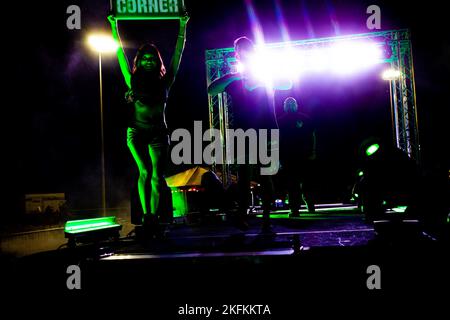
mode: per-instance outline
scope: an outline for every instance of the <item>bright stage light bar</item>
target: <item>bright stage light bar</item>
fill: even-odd
[[[339,43],[334,45],[329,48],[330,68],[333,72],[340,74],[348,74],[360,71],[365,70],[382,61],[382,49],[375,45],[370,43],[355,43],[347,42],[345,43]]]
[[[320,47],[304,48],[282,47],[272,48],[258,47],[255,54],[247,65],[237,64],[238,71],[244,71],[249,73],[265,82],[278,79],[284,79],[295,80],[307,73],[327,72],[337,75],[348,75],[366,70],[371,68],[375,65],[383,62],[383,50],[381,46],[370,42],[347,42],[340,41],[327,46]]]

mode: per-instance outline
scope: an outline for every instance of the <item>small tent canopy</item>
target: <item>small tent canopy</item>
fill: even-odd
[[[201,186],[202,180],[202,175],[208,171],[208,170],[199,166],[197,166],[184,171],[166,178],[167,185],[171,188],[172,192],[172,200],[174,211],[174,217],[180,217],[184,216],[189,212],[190,206],[188,202],[187,193],[182,191],[188,189],[188,188]]]
[[[202,176],[205,173],[209,170],[198,166],[192,168],[182,172],[166,178],[167,185],[171,188],[179,188],[186,187],[201,186]]]

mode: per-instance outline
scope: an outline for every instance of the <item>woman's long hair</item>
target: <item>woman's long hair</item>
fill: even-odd
[[[141,46],[138,50],[134,59],[132,73],[134,74],[139,70],[140,60],[142,59],[143,55],[148,53],[153,55],[157,57],[157,68],[155,69],[159,70],[159,78],[162,78],[166,74],[166,70],[160,53],[156,46],[155,45],[150,43],[146,43]]]

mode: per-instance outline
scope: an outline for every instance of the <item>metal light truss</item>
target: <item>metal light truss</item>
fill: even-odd
[[[227,154],[227,138],[226,129],[232,127],[233,123],[233,116],[230,96],[224,92],[214,96],[208,95],[209,115],[209,124],[211,129],[219,129],[222,148],[221,159],[215,158],[213,168],[216,172],[220,171],[223,184],[227,186],[231,183],[230,161],[226,158]],[[207,87],[212,81],[236,70],[233,64],[236,61],[233,48],[222,48],[224,49],[206,50]]]
[[[415,92],[414,71],[410,32],[406,29],[401,29],[343,36],[301,40],[286,42],[264,44],[268,48],[275,48],[288,46],[292,48],[321,48],[340,41],[351,41],[368,40],[377,45],[382,46],[386,53],[383,62],[400,71],[400,77],[395,80],[390,80],[390,98],[392,122],[393,139],[396,146],[411,158],[419,162],[420,158],[420,147],[419,143],[416,98]],[[231,182],[230,159],[226,159],[227,151],[227,140],[226,129],[232,127],[233,123],[232,103],[230,97],[225,93],[221,93],[215,96],[208,95],[209,115],[210,128],[215,128],[220,130],[223,150],[221,159],[215,159],[214,171],[221,171],[223,185],[227,185]],[[207,86],[216,79],[226,74],[236,71],[234,52],[234,48],[220,48],[205,51],[207,79]]]

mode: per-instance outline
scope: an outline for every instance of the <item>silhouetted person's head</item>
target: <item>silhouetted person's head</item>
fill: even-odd
[[[285,99],[283,105],[284,112],[289,113],[296,113],[298,110],[298,104],[295,98],[291,97],[289,97]]]
[[[253,55],[255,51],[255,48],[253,43],[249,38],[245,37],[240,37],[234,41],[234,47],[236,55],[236,59],[240,61],[245,64],[249,62]]]
[[[139,48],[134,59],[133,68],[133,73],[136,73],[138,71],[148,72],[149,74],[153,74],[157,76],[162,77],[165,75],[166,71],[161,55],[159,51],[156,46],[152,44],[146,43]]]

